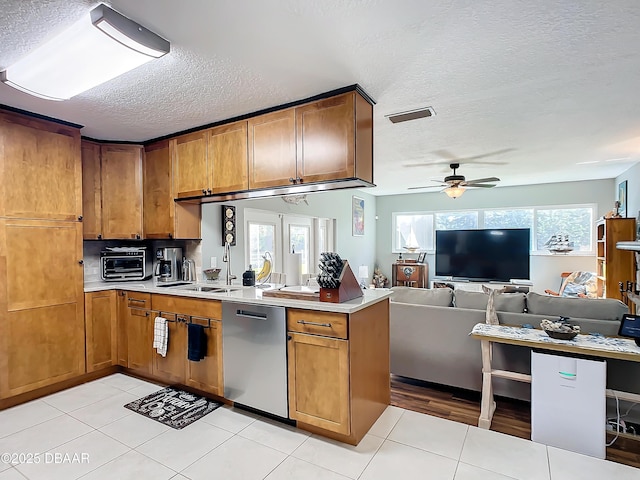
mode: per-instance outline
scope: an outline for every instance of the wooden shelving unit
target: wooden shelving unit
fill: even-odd
[[[598,296],[604,298],[614,298],[622,300],[619,288],[619,282],[635,281],[635,268],[633,252],[616,249],[616,243],[620,241],[628,241],[635,240],[636,222],[634,218],[612,218],[596,221],[597,261],[597,276]]]

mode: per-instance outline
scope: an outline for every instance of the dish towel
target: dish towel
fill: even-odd
[[[204,326],[198,324],[190,323],[188,325],[188,360],[193,361],[199,361],[205,358],[206,354],[207,339]]]
[[[154,325],[154,330],[153,349],[154,347],[159,355],[166,357],[167,352],[168,338],[168,328],[167,319],[159,316],[155,318]]]

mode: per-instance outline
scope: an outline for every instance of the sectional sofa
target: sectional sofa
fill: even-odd
[[[397,375],[470,390],[481,391],[481,363],[480,342],[468,336],[475,324],[484,322],[489,294],[448,288],[424,289],[394,286],[390,306],[391,373]],[[604,335],[616,335],[622,315],[629,312],[627,306],[619,300],[556,297],[531,293],[504,293],[495,297],[495,307],[501,324],[516,325],[530,324],[538,329],[543,318],[555,319],[561,316],[571,317],[571,322],[580,325],[582,333],[598,333]],[[611,360],[607,361],[607,384],[609,388],[640,393],[640,364]],[[530,373],[530,348],[501,344],[494,347],[493,356],[494,368]],[[526,400],[530,399],[530,385],[502,379],[494,379],[494,390],[497,395]]]

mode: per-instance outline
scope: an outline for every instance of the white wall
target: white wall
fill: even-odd
[[[375,217],[376,213],[376,197],[358,189],[348,189],[336,191],[316,193],[307,195],[308,206],[303,202],[297,205],[287,204],[279,197],[228,202],[222,204],[235,205],[238,218],[237,225],[237,246],[231,248],[232,271],[239,279],[248,266],[244,256],[244,209],[248,208],[265,210],[288,214],[300,214],[309,216],[336,219],[335,251],[344,259],[348,260],[357,276],[357,266],[367,265],[372,276],[375,259],[376,227]],[[211,256],[217,256],[218,267],[222,268],[221,277],[225,272],[226,265],[222,263],[223,249],[221,235],[221,203],[212,203],[202,205],[202,249],[203,267],[208,269]],[[352,199],[354,195],[364,199],[365,203],[365,235],[357,237],[352,236],[351,211]]]
[[[627,187],[627,217],[640,218],[640,163],[637,163],[615,179],[615,182],[613,186],[613,194],[614,202],[617,198],[618,190],[618,184],[626,180],[628,182]]]
[[[383,196],[376,198],[377,215],[376,261],[385,275],[391,280],[391,266],[397,259],[397,254],[391,253],[393,236],[392,219],[392,212],[456,210],[480,208],[515,207],[593,203],[598,205],[597,217],[601,216],[611,209],[615,200],[614,195],[614,179],[511,187],[498,187],[490,190],[478,189],[471,189],[465,192],[463,196],[454,200],[441,193],[431,193]],[[540,292],[549,289],[557,290],[560,284],[560,274],[565,271],[585,270],[594,272],[596,265],[595,256],[581,256],[571,254],[567,255],[531,256],[531,279],[534,284],[534,290]],[[434,260],[433,255],[427,255],[427,261],[430,265],[430,279],[433,275]],[[408,259],[417,255],[403,255]]]

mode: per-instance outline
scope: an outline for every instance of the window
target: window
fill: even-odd
[[[249,234],[249,263],[252,269],[258,272],[262,267],[264,261],[263,257],[266,251],[272,254],[275,250],[275,225],[271,224],[265,224],[250,222],[248,222]]]
[[[593,224],[596,205],[565,205],[551,207],[528,207],[440,212],[393,212],[392,217],[394,235],[392,249],[393,253],[406,252],[405,246],[409,246],[414,238],[420,251],[434,252],[435,248],[434,242],[435,230],[447,230],[489,228],[531,228],[531,251],[537,254],[551,254],[544,244],[554,235],[568,235],[570,241],[574,243],[574,252],[594,254],[593,237]]]
[[[570,208],[542,209],[536,210],[536,223],[535,228],[536,250],[545,250],[545,243],[554,235],[568,235],[570,241],[574,243],[574,251],[592,252],[594,250],[592,245],[593,223],[593,208],[586,207]]]
[[[453,230],[474,229],[478,228],[478,211],[454,211],[452,212],[440,212],[435,214],[435,230]]]
[[[394,233],[393,253],[406,252],[405,246],[417,247],[421,251],[433,250],[434,235],[434,231],[433,227],[434,223],[433,214],[415,213],[393,213]]]

